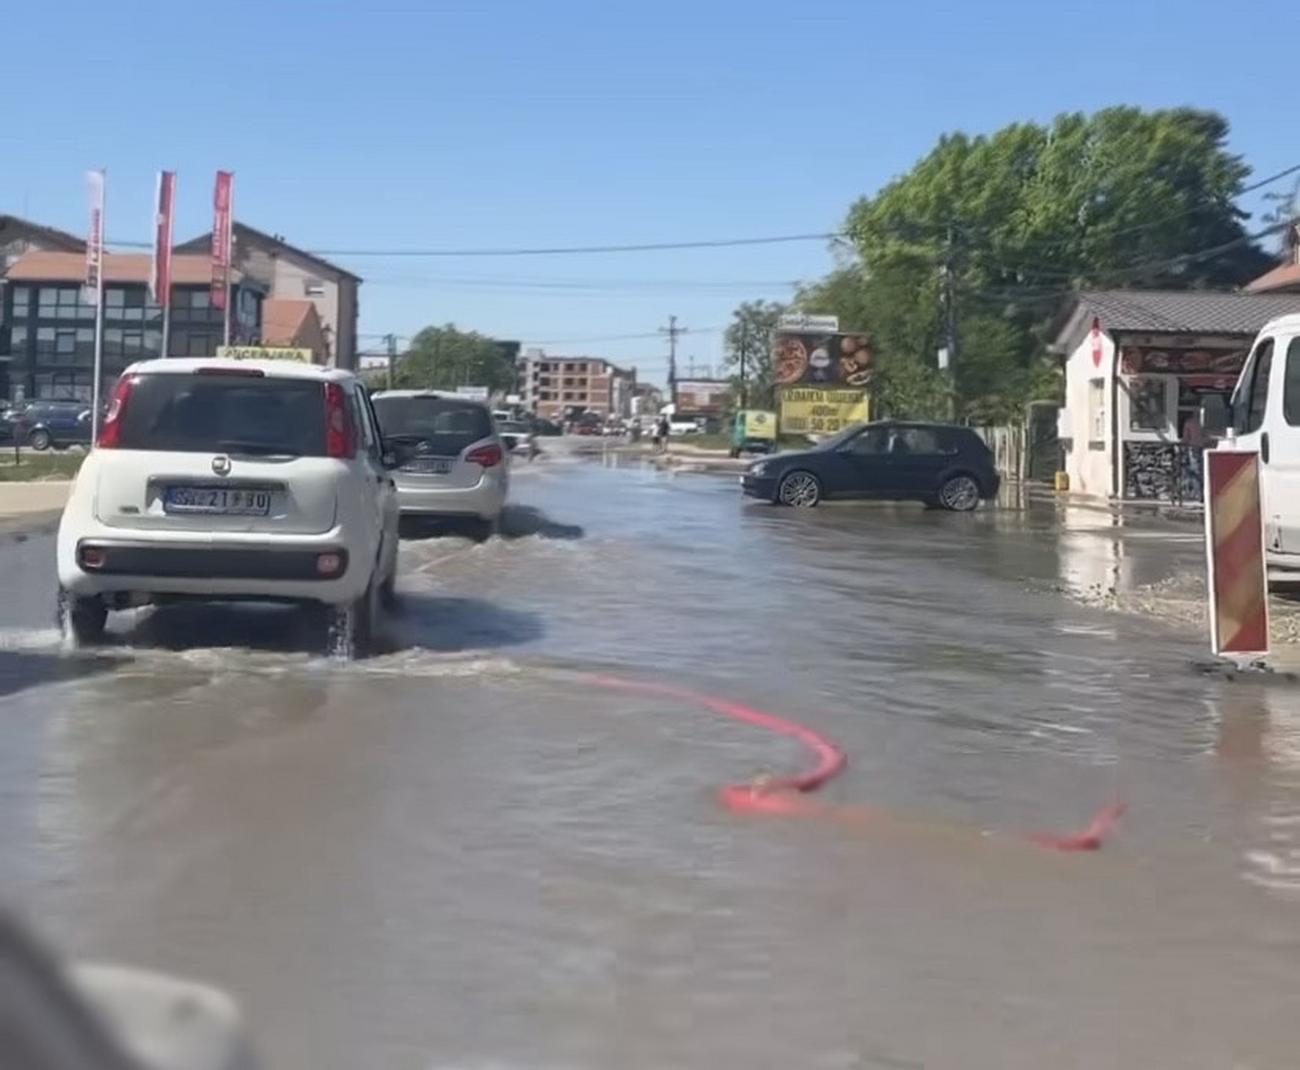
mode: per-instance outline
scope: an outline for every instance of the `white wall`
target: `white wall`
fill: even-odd
[[[1065,455],[1071,491],[1106,498],[1112,494],[1113,419],[1112,415],[1115,344],[1108,334],[1102,332],[1100,367],[1094,363],[1092,338],[1090,331],[1068,358],[1065,366],[1066,396],[1059,430],[1070,439]],[[1095,379],[1102,379],[1105,410],[1100,439],[1095,436],[1089,402],[1090,382]]]

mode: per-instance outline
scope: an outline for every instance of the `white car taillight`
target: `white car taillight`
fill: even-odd
[[[326,423],[326,455],[333,458],[352,459],[355,455],[356,444],[354,430],[350,416],[347,410],[347,401],[344,389],[338,382],[326,382],[324,386],[324,396]]]
[[[116,383],[109,408],[99,429],[99,436],[96,445],[100,448],[118,448],[120,444],[122,421],[127,405],[136,381],[135,376],[122,376]]]

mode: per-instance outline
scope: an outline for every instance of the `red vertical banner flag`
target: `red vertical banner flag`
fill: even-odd
[[[210,300],[212,307],[223,310],[227,307],[231,275],[232,253],[232,199],[233,173],[226,171],[217,171],[214,191],[214,220],[211,243],[212,279]]]
[[[87,171],[87,180],[89,204],[89,225],[86,246],[86,258],[85,285],[90,303],[98,305],[102,282],[104,237],[105,174],[103,170]]]
[[[1217,449],[1204,451],[1205,509],[1212,649],[1215,655],[1267,655],[1269,647],[1268,591],[1264,550],[1259,456],[1257,452]]]
[[[172,255],[175,189],[175,172],[159,171],[157,181],[153,254],[150,281],[150,295],[153,302],[165,308],[170,306],[172,270]]]

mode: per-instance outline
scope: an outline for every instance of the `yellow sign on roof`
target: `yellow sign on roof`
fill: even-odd
[[[239,360],[286,360],[307,363],[312,363],[312,352],[310,348],[289,347],[246,346],[218,346],[216,352],[216,357]]]

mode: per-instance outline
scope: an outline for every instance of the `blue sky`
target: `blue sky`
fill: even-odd
[[[1233,123],[1233,146],[1261,176],[1300,161],[1300,112],[1286,49],[1260,50],[1259,22],[1207,2],[1044,4],[1022,0],[901,4],[708,0],[638,4],[502,0],[384,3],[225,0],[221,3],[8,3],[4,17],[6,102],[0,127],[0,208],[75,231],[84,227],[83,170],[108,168],[110,238],[146,239],[155,170],[178,171],[179,238],[207,230],[213,170],[236,171],[236,215],[310,249],[540,246],[665,241],[819,232],[836,228],[851,202],[909,167],[946,130],[990,131],[1010,121],[1127,102],[1149,107],[1189,104],[1219,110]],[[336,258],[363,276],[361,331],[374,336],[445,322],[562,351],[607,356],[662,379],[666,347],[655,337],[567,342],[652,333],[673,314],[692,329],[680,349],[683,363],[721,361],[720,328],[740,299],[786,297],[789,281],[821,275],[832,262],[822,242],[744,248],[544,258],[420,259]]]

